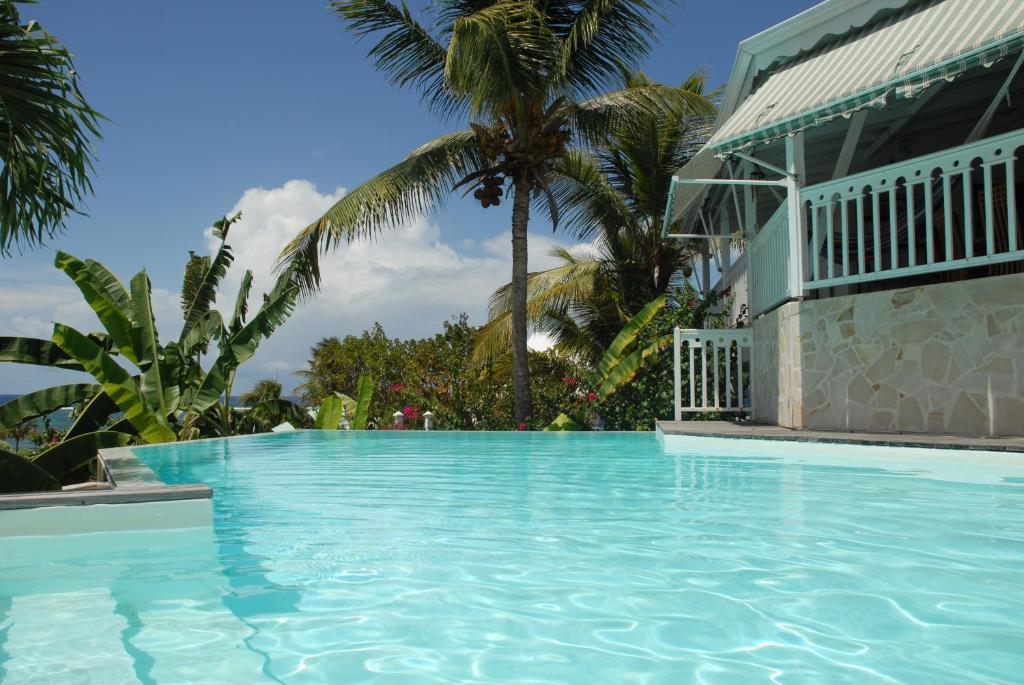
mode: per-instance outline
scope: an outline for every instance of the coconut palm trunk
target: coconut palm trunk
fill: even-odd
[[[530,193],[528,181],[515,183],[512,217],[512,361],[515,420],[518,423],[526,422],[532,411],[532,401],[529,380],[527,333],[527,314],[526,310],[528,271],[528,249],[527,236],[530,207]]]

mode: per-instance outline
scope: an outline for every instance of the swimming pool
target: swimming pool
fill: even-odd
[[[5,683],[672,683],[1020,683],[1024,662],[1024,468],[1012,458],[989,460],[970,453],[893,461],[907,451],[825,446],[764,446],[736,443],[660,442],[654,434],[408,433],[302,432],[141,448],[135,452],[168,483],[206,482],[214,487],[214,527],[50,537],[0,538],[0,679]]]

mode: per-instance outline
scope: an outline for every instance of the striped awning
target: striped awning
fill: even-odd
[[[682,219],[684,224],[688,224],[701,204],[707,185],[679,183],[679,179],[711,179],[716,177],[724,163],[716,156],[706,144],[675,174],[663,223],[663,236],[668,233],[671,225]]]
[[[913,98],[940,79],[949,80],[978,65],[989,66],[997,60],[1024,47],[1024,0],[924,0],[808,53],[779,68],[762,83],[718,129],[708,145],[718,155],[764,143],[868,107],[883,107],[890,98]]]

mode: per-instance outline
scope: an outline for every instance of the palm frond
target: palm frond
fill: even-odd
[[[586,0],[575,15],[568,31],[563,40],[555,74],[556,79],[576,95],[590,94],[609,87],[616,81],[624,66],[635,65],[650,53],[657,32],[654,20],[660,16],[655,3],[639,0]]]
[[[360,39],[375,34],[381,34],[369,53],[377,69],[386,75],[392,84],[402,87],[411,85],[416,88],[431,109],[446,115],[452,115],[460,111],[464,104],[464,98],[457,97],[444,83],[446,47],[414,18],[406,3],[397,5],[387,0],[335,0],[330,7],[348,23],[349,27]]]
[[[81,93],[70,51],[34,21],[22,26],[14,1],[5,0],[0,6],[0,255],[8,255],[13,246],[24,247],[38,245],[62,230],[68,214],[79,212],[84,197],[93,191],[89,177],[92,170],[92,139],[100,139],[99,123],[104,117],[91,108]]]
[[[344,196],[321,217],[305,228],[287,245],[278,259],[277,272],[292,271],[295,285],[299,286],[303,297],[317,292],[320,282],[319,255],[332,249],[343,241],[362,236],[371,236],[389,227],[396,227],[443,205],[453,186],[464,176],[477,168],[481,162],[476,148],[474,131],[467,129],[442,136],[417,148],[406,159],[362,184]]]
[[[555,248],[551,254],[565,263],[545,271],[529,273],[527,281],[527,321],[536,330],[547,332],[546,322],[550,320],[553,312],[566,312],[574,303],[588,300],[593,293],[595,275],[601,267],[601,260],[583,259],[562,248]],[[479,361],[501,356],[510,350],[512,332],[511,311],[511,283],[499,287],[492,295],[489,307],[489,321],[477,334],[474,344],[474,360]]]
[[[511,103],[522,116],[524,104],[543,97],[552,63],[558,54],[559,42],[536,5],[522,0],[505,0],[454,21],[445,66],[445,82],[455,93],[468,99],[471,116],[497,116]]]
[[[579,240],[591,240],[596,234],[613,232],[635,225],[635,220],[624,198],[612,186],[607,176],[602,172],[600,160],[596,155],[579,149],[570,151],[554,165],[550,187],[556,201],[562,209],[562,228]]]

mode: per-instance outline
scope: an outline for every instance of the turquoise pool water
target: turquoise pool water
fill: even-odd
[[[776,445],[774,454],[740,442],[716,449],[662,446],[653,434],[300,433],[146,448],[137,453],[169,483],[206,482],[215,488],[215,528],[0,539],[0,679],[5,683],[627,683],[1021,683],[1024,677],[1024,468],[1012,462],[964,464],[965,453],[937,462],[907,459],[886,470],[904,452]]]

